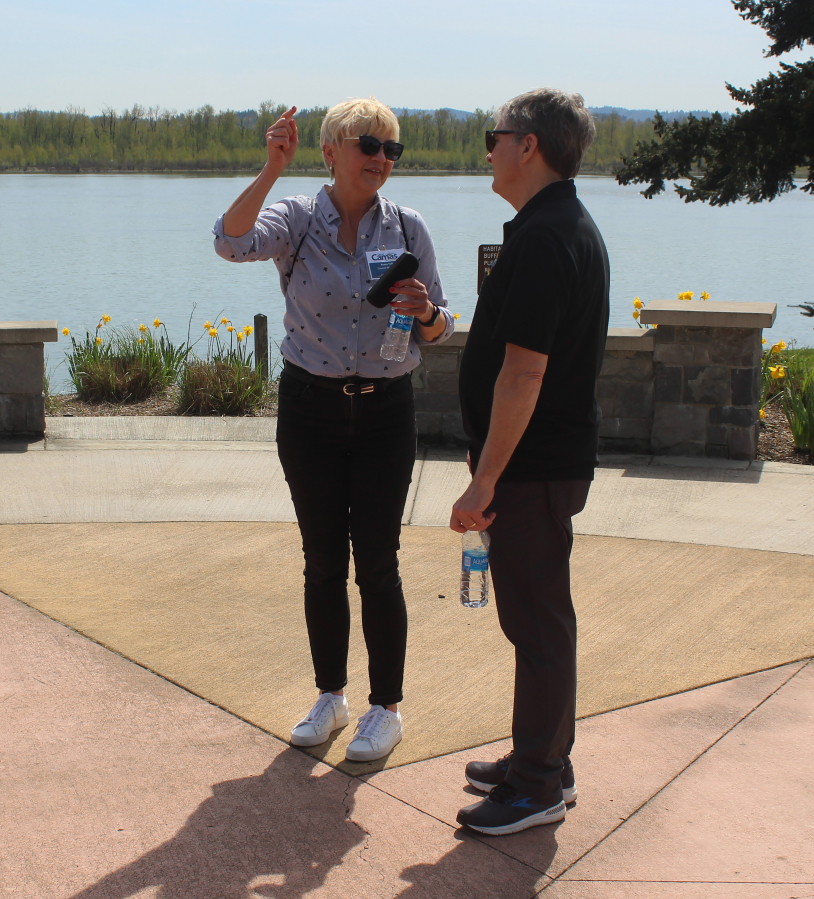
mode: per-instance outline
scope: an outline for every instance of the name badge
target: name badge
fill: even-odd
[[[371,279],[378,280],[405,251],[403,248],[388,250],[376,250],[366,252]]]

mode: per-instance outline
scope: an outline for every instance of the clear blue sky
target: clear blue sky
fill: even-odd
[[[768,42],[763,30],[742,21],[727,0],[582,0],[571,9],[561,0],[406,0],[396,3],[326,0],[214,2],[210,0],[0,0],[0,112],[21,108],[60,109],[72,103],[93,115],[108,104],[118,109],[137,103],[184,110],[210,103],[217,109],[252,109],[265,99],[306,106],[330,105],[346,97],[371,94],[396,107],[485,109],[534,86],[548,85],[581,92],[590,106],[613,105],[634,108],[734,110],[723,82],[745,87],[778,66],[761,55]],[[791,54],[791,59],[809,57],[806,51]]]

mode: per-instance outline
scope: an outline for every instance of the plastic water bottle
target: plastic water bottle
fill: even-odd
[[[490,538],[488,532],[467,531],[462,538],[462,565],[460,595],[461,604],[470,608],[479,608],[485,606],[488,602],[489,586],[489,548]]]
[[[401,314],[392,309],[390,315],[381,350],[381,357],[386,360],[401,362],[406,358],[413,322],[413,316]]]

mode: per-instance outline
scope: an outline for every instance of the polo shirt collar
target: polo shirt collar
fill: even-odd
[[[521,209],[512,221],[506,224],[507,231],[512,231],[527,221],[545,204],[557,200],[576,197],[576,187],[573,179],[554,181],[534,195]]]

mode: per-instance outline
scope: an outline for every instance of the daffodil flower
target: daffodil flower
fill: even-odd
[[[632,317],[636,320],[638,320],[640,316],[638,309],[637,309],[632,313]]]
[[[62,334],[65,336],[67,336],[70,334],[70,330],[66,327],[65,326],[62,330]]]
[[[208,330],[212,328],[212,324],[208,319],[204,324],[204,329],[208,331]]]
[[[222,317],[220,324],[227,325],[229,324],[229,320],[225,317]]]
[[[97,336],[95,340],[95,342],[97,345],[101,345],[103,341],[102,342],[102,338]]]
[[[771,353],[776,353],[780,352],[786,348],[785,342],[781,340],[776,344],[771,347]]]
[[[157,328],[162,325],[160,318],[156,318],[153,323],[154,327]]]
[[[245,333],[245,335],[250,335],[254,332],[252,331],[254,330],[252,326],[245,326],[243,330]]]
[[[710,294],[708,292],[704,291],[701,295],[701,299],[705,301],[709,299],[710,298]]]
[[[214,338],[217,337],[217,330],[215,327],[211,327],[208,332],[210,337]]]
[[[459,313],[452,314],[455,321],[459,320],[461,316],[460,315]]]
[[[785,378],[785,370],[784,366],[778,365],[776,366],[769,366],[769,370],[773,379],[778,380]]]
[[[107,314],[103,314],[102,319],[105,324],[109,323],[111,321],[111,317]]]
[[[637,297],[636,297],[633,302],[634,307],[638,310],[642,309],[644,305],[644,303]]]
[[[147,327],[143,322],[139,326],[138,330],[142,333],[143,333],[147,332],[148,328]]]
[[[759,418],[763,421],[766,417],[766,413],[764,408],[759,409]]]
[[[143,344],[144,342],[143,338],[138,338],[138,342],[139,344]]]
[[[238,342],[242,342],[245,336],[243,332],[242,331],[237,333],[237,338]]]
[[[765,345],[767,343],[767,339],[764,337],[762,340],[762,344]]]
[[[235,330],[233,326],[230,323],[227,327],[227,331],[230,333],[231,333]]]

